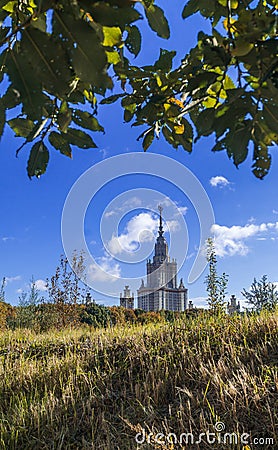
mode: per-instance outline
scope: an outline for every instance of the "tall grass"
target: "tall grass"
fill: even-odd
[[[278,448],[278,375],[277,371],[278,353],[278,312],[248,317],[211,317],[206,314],[169,324],[162,323],[154,325],[119,327],[103,330],[84,328],[39,334],[26,330],[7,331],[0,334],[0,448],[4,450],[21,449],[86,449],[125,450],[154,448],[169,449],[179,448],[210,449],[243,449],[241,444],[210,444],[204,440],[201,444],[187,445],[166,442],[160,445],[153,438],[159,432],[167,435],[172,432],[178,435],[191,432],[197,438],[200,432],[214,431],[215,422],[224,422],[226,432],[247,433],[252,437],[272,438],[274,443],[255,448]],[[135,437],[138,432],[142,434],[144,429],[149,436],[148,441],[137,445]]]

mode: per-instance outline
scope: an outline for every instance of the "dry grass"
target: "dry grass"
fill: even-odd
[[[4,450],[23,449],[86,449],[125,450],[154,448],[235,449],[243,449],[242,445],[209,444],[205,441],[201,443],[187,446],[167,444],[158,446],[151,437],[148,444],[136,445],[135,434],[144,429],[148,432],[167,434],[173,432],[177,435],[191,432],[197,438],[200,432],[214,431],[214,424],[219,421],[225,423],[226,432],[249,433],[254,437],[273,438],[273,445],[265,444],[256,448],[278,448],[278,375],[277,371],[278,353],[278,313],[267,313],[252,317],[227,317],[219,319],[205,315],[170,324],[161,324],[96,330],[84,329],[38,334],[25,330],[0,333],[0,448]]]

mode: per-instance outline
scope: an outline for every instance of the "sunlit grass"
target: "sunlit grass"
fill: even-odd
[[[4,450],[17,449],[136,449],[135,434],[144,428],[155,433],[173,433],[191,432],[195,434],[212,430],[217,421],[224,421],[227,431],[274,438],[274,444],[262,448],[276,448],[278,444],[278,376],[277,372],[278,352],[278,313],[264,313],[259,316],[214,318],[207,315],[184,319],[173,324],[156,324],[127,326],[96,330],[88,328],[69,329],[38,334],[29,330],[8,331],[0,333],[0,448]],[[222,444],[212,446],[204,442],[199,446],[195,444],[194,449],[223,448]],[[138,448],[155,448],[155,444],[140,444]],[[243,448],[233,445],[224,448]],[[174,448],[169,445],[156,448]]]

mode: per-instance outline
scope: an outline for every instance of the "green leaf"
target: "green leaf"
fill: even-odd
[[[51,132],[48,138],[50,143],[55,149],[59,151],[63,154],[71,158],[72,158],[72,153],[71,148],[68,142],[61,134],[54,131],[52,132]]]
[[[224,81],[223,86],[225,90],[235,89],[235,85],[231,78],[227,75],[226,74]]]
[[[128,27],[128,35],[125,41],[125,44],[127,48],[130,52],[136,56],[138,55],[141,49],[141,40],[142,42],[141,34],[137,26],[133,25],[135,26],[132,26]]]
[[[174,133],[165,125],[164,127],[163,125],[162,131],[163,135],[168,143],[173,147],[176,149],[177,149],[179,144],[180,144],[175,138],[174,136],[176,136],[175,133]]]
[[[199,115],[195,123],[198,133],[198,137],[203,136],[207,136],[213,132],[214,130],[215,110],[212,108],[202,111]]]
[[[73,128],[68,128],[67,133],[62,136],[71,144],[83,149],[95,148],[97,147],[96,145],[90,136],[84,132]]]
[[[269,171],[271,164],[271,155],[267,152],[267,147],[254,144],[254,157],[253,155],[254,164],[252,165],[253,169],[252,171],[257,178],[261,179],[265,178],[264,177]]]
[[[149,7],[154,3],[154,0],[143,0],[143,2],[144,6]]]
[[[167,133],[167,129],[165,126],[165,132],[163,133],[166,139],[174,148],[178,148],[180,144],[186,151],[190,152],[192,151],[193,135],[193,129],[189,122],[184,118],[183,118],[178,121],[179,122],[171,120],[167,121],[167,125],[172,131],[171,136]]]
[[[100,101],[100,104],[111,104],[117,101],[119,98],[124,97],[127,95],[124,93],[121,94],[116,94],[103,99],[103,100]]]
[[[100,38],[96,31],[88,24],[83,20],[76,20],[72,15],[56,11],[54,14],[55,22],[54,32],[59,36],[61,34],[65,37],[64,44],[66,46],[71,58],[74,71],[76,76],[83,82],[92,84],[95,86],[104,90],[108,87],[112,87],[110,77],[106,74],[105,69],[107,62],[107,57]]]
[[[78,126],[94,131],[99,131],[104,132],[104,128],[100,125],[98,121],[94,116],[89,113],[85,111],[78,110],[74,110],[73,119],[73,120]]]
[[[6,109],[10,109],[15,107],[16,106],[21,103],[20,93],[14,89],[13,90],[12,86],[9,86],[6,92],[1,99],[3,105]]]
[[[0,138],[3,134],[4,128],[6,120],[6,111],[4,106],[2,102],[0,102]]]
[[[172,70],[172,64],[174,56],[175,58],[176,52],[177,51],[169,51],[164,49],[160,49],[160,54],[159,59],[155,62],[154,67],[157,71],[158,70],[160,69],[166,72],[170,72],[171,68]]]
[[[5,27],[1,26],[0,31],[0,42],[2,42],[6,37],[10,29],[9,27]]]
[[[29,178],[35,176],[38,178],[44,173],[45,173],[48,163],[49,159],[49,152],[47,148],[42,141],[38,141],[40,142],[35,143],[32,148],[30,154],[27,167],[27,171]]]
[[[31,27],[36,28],[43,32],[46,32],[46,15],[40,14],[41,15],[37,16],[31,20],[30,25]]]
[[[121,44],[122,40],[122,32],[120,28],[118,27],[109,27],[103,26],[102,30],[104,36],[103,45],[109,47],[113,47],[113,46]]]
[[[229,157],[233,156],[233,163],[237,166],[243,162],[246,158],[248,154],[248,144],[251,137],[251,133],[249,125],[250,125],[250,121],[244,121],[246,122],[241,124],[237,127],[235,129],[228,132],[225,138],[225,142],[227,150]]]
[[[189,80],[187,89],[189,90],[187,91],[192,91],[196,89],[208,88],[210,85],[214,83],[219,75],[220,74],[218,74],[214,72],[202,72],[191,78]]]
[[[96,23],[109,27],[118,26],[123,30],[131,23],[136,21],[142,18],[140,14],[136,9],[129,7],[124,7],[116,8],[109,5],[105,2],[92,2],[91,0],[83,1],[85,0],[79,2],[83,8],[90,12],[91,15]]]
[[[72,118],[72,111],[69,107],[68,109],[68,105],[66,101],[63,101],[61,104],[59,112],[57,118],[57,122],[59,126],[60,131],[64,133],[66,133],[68,127],[71,122]]]
[[[190,123],[184,117],[181,122],[184,128],[184,132],[178,136],[178,139],[183,148],[190,153],[192,151],[193,137],[193,129]]]
[[[170,31],[167,19],[166,18],[162,9],[159,7],[155,5],[151,5],[149,8],[145,8],[145,11],[148,22],[152,30],[156,32],[158,36],[162,38],[167,39],[170,37]]]
[[[234,41],[235,47],[231,50],[231,54],[234,56],[243,56],[248,55],[249,52],[253,49],[254,45],[252,42],[248,42],[245,37],[243,38],[240,37]]]
[[[200,8],[200,4],[199,0],[189,0],[185,6],[184,7],[182,14],[182,16],[184,19],[188,17],[197,12]]]
[[[230,6],[232,9],[236,9],[238,6],[238,0],[231,0],[230,2]],[[228,0],[218,0],[218,3],[225,7],[229,6],[228,5]]]
[[[126,122],[130,122],[131,120],[134,116],[134,112],[128,109],[125,109],[124,112],[124,121]],[[136,105],[135,106],[136,108]]]
[[[7,122],[8,124],[12,129],[15,133],[16,136],[19,137],[27,138],[33,130],[34,128],[34,124],[32,120],[21,118],[14,118],[16,119],[12,119]]]
[[[72,72],[69,67],[69,62],[67,57],[59,42],[55,42],[53,38],[37,29],[33,29],[27,28],[22,34],[21,48],[20,50],[21,54],[28,62],[30,66],[28,77],[33,81],[34,79],[41,83],[44,89],[53,95],[60,97],[64,97],[70,90],[69,85],[72,78]]]
[[[30,119],[35,120],[41,120],[43,106],[46,98],[42,92],[42,86],[39,78],[35,75],[32,67],[25,56],[21,53],[18,53],[14,50],[10,50],[7,55],[6,61],[6,65],[8,69],[8,75],[12,84],[11,89],[20,93],[20,99],[23,104],[23,112],[27,114]]]
[[[115,65],[121,62],[121,58],[118,52],[119,51],[106,51],[107,61],[110,65],[111,64]]]
[[[265,103],[264,106],[263,114],[268,127],[276,133],[278,133],[278,106],[272,105],[269,103]]]
[[[9,1],[9,2],[7,1],[5,5],[1,8],[4,10],[10,13],[13,13],[14,10],[17,5],[17,2],[15,1]]]
[[[151,128],[151,129],[147,131],[144,137],[142,145],[145,152],[149,148],[152,143],[154,139],[155,132],[154,128]]]

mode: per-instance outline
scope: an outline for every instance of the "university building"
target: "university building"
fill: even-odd
[[[145,286],[143,279],[141,285],[137,292],[137,296],[138,302],[137,307],[146,311],[156,311],[160,310],[183,311],[188,308],[188,291],[185,287],[182,278],[178,284],[177,282],[177,263],[175,259],[171,260],[168,254],[168,245],[164,235],[163,237],[164,232],[162,224],[162,208],[159,206],[160,216],[158,236],[156,241],[154,254],[152,262],[149,258],[146,265],[147,273],[147,281]]]
[[[129,286],[127,285],[124,290],[123,295],[121,292],[120,297],[120,306],[130,309],[134,309],[134,294],[130,292]]]

